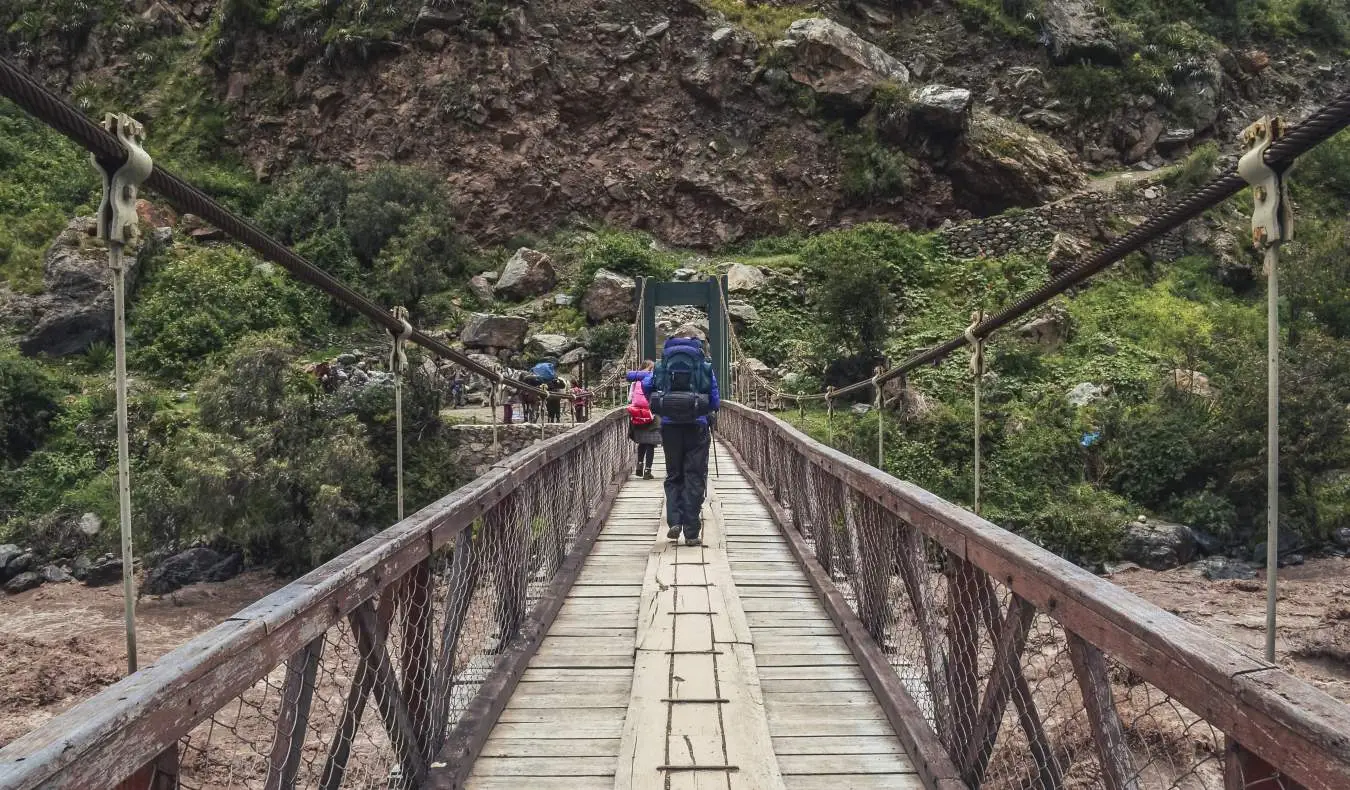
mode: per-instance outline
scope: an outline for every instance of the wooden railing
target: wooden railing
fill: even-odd
[[[749,471],[861,664],[928,788],[1184,788],[1345,790],[1350,787],[1350,708],[1262,660],[958,506],[821,444],[771,415],[729,402],[724,405],[718,431]]]
[[[619,410],[510,457],[476,480],[231,617],[225,622],[0,750],[0,789],[67,788],[372,787],[454,786],[466,773],[524,666],[564,599],[628,469],[624,412]]]

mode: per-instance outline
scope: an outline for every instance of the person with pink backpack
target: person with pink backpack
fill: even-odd
[[[653,414],[646,396],[645,388],[649,387],[654,368],[654,361],[648,359],[641,370],[630,371],[626,378],[631,384],[629,404],[627,408],[630,422],[629,437],[637,446],[637,463],[636,476],[648,480],[655,479],[651,471],[656,446],[661,444],[662,438],[660,424]]]

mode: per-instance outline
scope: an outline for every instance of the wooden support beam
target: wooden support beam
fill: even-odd
[[[338,729],[329,745],[328,755],[319,786],[323,790],[338,790],[342,785],[350,754],[351,747],[363,716],[365,707],[375,681],[375,675],[372,669],[372,658],[363,652],[360,656],[357,669],[351,681]],[[393,611],[393,596],[382,596],[377,612],[377,626],[376,641],[383,644]]]
[[[460,638],[478,582],[481,563],[475,545],[482,540],[474,536],[474,530],[470,529],[460,533],[453,551],[448,579],[447,608],[440,635],[440,648],[434,674],[431,694],[434,706],[432,735],[429,744],[434,754],[443,744],[448,724],[453,693],[453,681],[456,657]]]
[[[1042,790],[1061,790],[1064,784],[1063,772],[1047,734],[1030,686],[1019,664],[1017,672],[1012,675],[1013,686],[1012,697],[1018,712],[1019,722],[1028,740],[1029,749],[1036,764],[1036,787]],[[983,606],[986,627],[992,632],[997,631],[1000,614],[993,590],[986,580],[982,590]]]
[[[919,631],[927,672],[929,692],[932,700],[936,733],[945,745],[952,745],[952,733],[946,664],[946,658],[942,650],[941,635],[935,617],[931,591],[925,582],[929,574],[925,553],[925,543],[922,533],[909,524],[897,524],[896,545],[896,561]]]
[[[301,761],[301,755],[307,732],[316,676],[325,645],[325,636],[321,635],[297,652],[288,660],[267,774],[264,786],[265,790],[293,790]]]
[[[1066,631],[1070,657],[1082,695],[1102,774],[1102,780],[1106,790],[1139,790],[1138,777],[1116,708],[1105,658],[1100,650],[1073,633]]]
[[[947,557],[947,574],[948,598],[946,627],[949,659],[947,667],[950,696],[950,722],[952,737],[947,746],[955,761],[970,749],[979,699],[979,631],[982,620],[979,591],[983,578],[982,572],[962,558],[948,552]]]
[[[1263,759],[1247,750],[1231,738],[1227,738],[1225,743],[1224,786],[1225,790],[1305,790],[1304,786],[1285,776]]]
[[[981,786],[996,741],[1008,700],[1016,687],[1014,678],[1022,674],[1020,658],[1024,651],[1030,625],[1035,615],[1035,607],[1013,594],[1008,612],[997,632],[994,656],[991,670],[970,741],[959,764],[964,780],[973,787]]]
[[[384,639],[386,629],[380,624],[373,602],[365,601],[348,616],[356,637],[361,655],[370,658],[369,669],[374,680],[371,689],[390,741],[399,757],[405,779],[415,787],[421,786],[427,774],[428,761],[422,756],[423,749],[421,739],[414,726],[394,673]]]
[[[433,611],[434,607],[432,573],[433,554],[413,568],[405,577],[399,590],[399,606],[403,609],[401,663],[403,700],[421,742],[428,746],[432,727],[430,718],[432,695],[431,676],[433,663],[432,640]],[[429,747],[423,751],[423,758],[430,759]]]
[[[179,766],[179,753],[177,743],[132,775],[115,786],[114,790],[178,790]]]

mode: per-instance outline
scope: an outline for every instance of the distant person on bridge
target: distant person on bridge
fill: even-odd
[[[662,443],[667,473],[665,488],[669,538],[676,541],[682,532],[688,546],[701,545],[701,509],[706,493],[711,434],[720,404],[718,385],[711,363],[706,357],[701,331],[690,325],[678,330],[664,345],[661,361],[656,364],[649,381],[642,383],[653,413],[661,416]]]
[[[633,383],[630,392],[630,402],[627,408],[630,420],[629,437],[637,446],[637,465],[636,476],[649,480],[654,479],[651,471],[656,446],[662,443],[661,426],[651,411],[645,391],[649,389],[655,364],[653,360],[645,360],[642,370],[630,371],[627,375],[627,380]]]

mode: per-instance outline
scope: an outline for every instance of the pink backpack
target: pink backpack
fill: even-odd
[[[655,420],[644,392],[641,381],[634,381],[630,391],[630,403],[627,409],[632,425],[644,426],[649,424]]]

